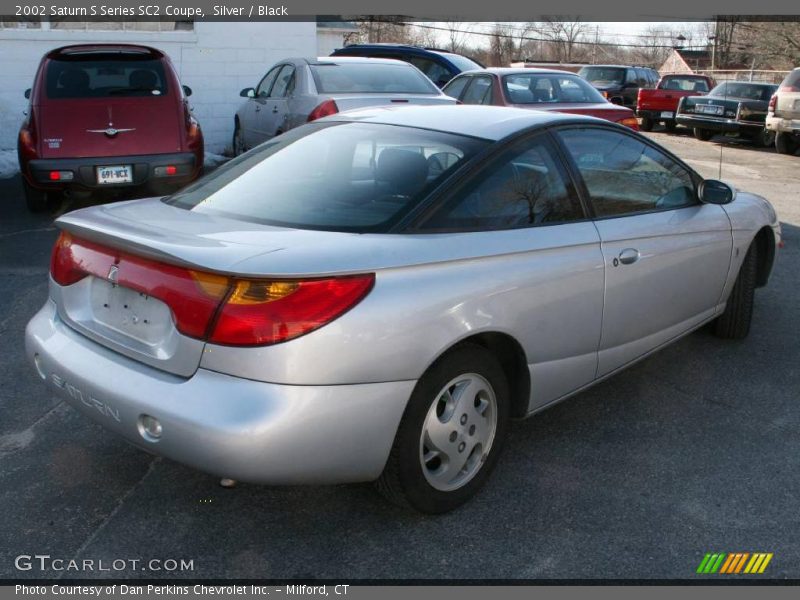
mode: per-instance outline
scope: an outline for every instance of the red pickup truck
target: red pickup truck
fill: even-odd
[[[681,98],[688,96],[706,95],[715,85],[714,79],[704,75],[682,74],[670,74],[662,77],[654,89],[640,89],[638,94],[637,107],[637,115],[641,118],[640,129],[644,131],[651,131],[655,123],[662,122],[668,131],[672,131],[676,128],[675,114]]]

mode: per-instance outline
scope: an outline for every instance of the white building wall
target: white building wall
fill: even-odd
[[[318,56],[328,56],[335,50],[342,48],[344,45],[344,32],[340,30],[333,30],[319,29],[317,33],[318,45]]]
[[[196,22],[193,31],[173,31],[167,32],[0,29],[0,150],[15,148],[17,133],[27,106],[23,91],[31,85],[41,57],[51,49],[68,44],[94,42],[138,43],[158,48],[169,55],[178,72],[182,82],[194,91],[189,101],[203,129],[208,152],[222,153],[231,143],[234,113],[243,100],[239,95],[241,88],[255,86],[271,64],[288,57],[317,57],[317,35],[315,22],[248,22],[244,23]]]

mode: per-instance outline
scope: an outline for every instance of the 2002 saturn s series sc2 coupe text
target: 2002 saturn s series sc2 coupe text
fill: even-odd
[[[248,152],[175,195],[83,209],[57,219],[62,232],[52,255],[49,299],[27,327],[27,352],[42,379],[67,402],[142,448],[225,478],[275,484],[375,481],[388,497],[428,513],[450,510],[474,495],[496,464],[510,418],[528,416],[588,386],[709,321],[721,337],[740,338],[748,334],[755,288],[766,284],[781,235],[775,211],[766,200],[702,178],[672,154],[625,127],[594,118],[498,107],[438,106],[366,109],[332,116],[298,128]]]

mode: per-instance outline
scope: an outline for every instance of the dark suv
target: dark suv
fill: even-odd
[[[375,44],[353,44],[334,51],[330,56],[350,56],[398,59],[412,64],[419,69],[440,88],[461,72],[483,68],[483,66],[473,60],[461,55],[437,49],[416,46],[397,44],[373,43]]]
[[[636,109],[639,89],[650,89],[655,88],[660,78],[658,72],[651,68],[639,66],[609,65],[589,65],[581,68],[578,74],[602,93],[606,98],[615,103]]]

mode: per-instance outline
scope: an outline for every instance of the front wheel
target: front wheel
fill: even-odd
[[[500,364],[491,353],[479,345],[466,343],[453,349],[434,363],[417,383],[407,406],[384,471],[376,483],[379,491],[391,501],[427,513],[443,513],[454,509],[471,498],[483,485],[497,462],[507,430],[509,417],[509,399],[508,384]]]
[[[693,132],[695,138],[701,141],[708,141],[714,136],[714,132],[704,129],[698,128],[694,128]]]
[[[775,143],[776,151],[780,154],[794,155],[798,147],[798,143],[793,134],[785,132],[777,132],[775,139]]]
[[[237,119],[235,126],[232,141],[232,150],[234,157],[239,155],[245,152],[244,140],[240,125]]]
[[[738,276],[727,302],[725,310],[714,322],[714,333],[719,337],[729,339],[744,339],[748,335],[751,325],[757,274],[757,248],[754,242],[748,250],[740,269]]]

